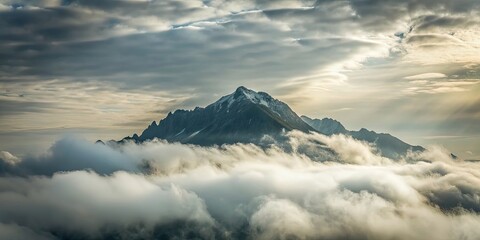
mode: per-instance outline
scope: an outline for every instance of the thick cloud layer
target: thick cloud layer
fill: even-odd
[[[2,176],[0,180],[0,238],[5,239],[143,239],[147,238],[287,239],[477,239],[480,234],[480,173],[478,163],[451,159],[445,150],[434,148],[399,162],[375,155],[374,147],[343,136],[308,135],[296,132],[288,133],[290,148],[287,152],[275,146],[263,150],[253,145],[234,145],[208,148],[154,141],[142,144],[107,145],[95,144],[73,138],[61,139],[44,156],[18,159],[10,154],[4,153],[10,159],[2,161]]]

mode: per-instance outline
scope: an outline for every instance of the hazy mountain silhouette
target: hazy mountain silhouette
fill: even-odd
[[[321,133],[327,135],[342,134],[351,136],[355,139],[368,142],[370,143],[374,143],[383,156],[391,158],[398,158],[403,155],[404,155],[409,151],[422,151],[426,149],[420,146],[414,146],[410,145],[395,137],[389,134],[385,133],[377,133],[364,128],[362,128],[358,131],[350,131],[345,128],[341,123],[335,120],[330,118],[316,119],[312,119],[306,116],[301,116],[302,119],[316,130]]]

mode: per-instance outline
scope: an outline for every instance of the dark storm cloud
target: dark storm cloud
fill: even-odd
[[[81,9],[62,7],[45,8],[24,9],[0,11],[1,20],[0,21],[0,26],[7,31],[2,31],[1,36],[3,44],[15,44],[16,46],[24,44],[37,44],[67,41],[75,41],[95,37],[101,30],[110,27],[106,18],[100,14],[91,13]]]
[[[74,75],[73,81],[94,81],[105,82],[125,89],[138,88],[156,90],[161,89],[190,91],[194,89],[212,92],[219,90],[215,83],[221,81],[226,85],[221,89],[234,88],[241,82],[248,86],[248,79],[262,79],[265,86],[284,81],[296,76],[321,69],[329,64],[343,61],[352,57],[350,53],[364,51],[368,45],[360,40],[353,40],[347,36],[352,30],[362,33],[387,31],[391,34],[400,30],[396,22],[420,15],[417,26],[421,29],[452,24],[463,25],[472,22],[465,18],[478,7],[477,1],[463,1],[460,7],[447,1],[340,1],[294,2],[248,1],[235,4],[219,1],[80,1],[64,1],[60,4],[48,7],[43,2],[25,2],[25,7],[1,11],[0,25],[6,30],[1,32],[4,45],[0,50],[3,60],[0,68],[5,82],[8,78],[41,79],[63,78]],[[461,14],[454,17],[431,15],[423,16],[422,10]],[[317,37],[324,33],[333,34],[333,39]],[[235,13],[254,9],[263,10],[258,12]]]
[[[1,105],[0,112],[0,119],[9,115],[14,114],[18,114],[36,112],[48,112],[48,110],[54,105],[50,103],[45,103],[30,101],[18,101],[5,99],[1,99],[0,102],[0,107]]]
[[[36,79],[33,81],[41,81],[48,78],[47,69],[40,69],[41,65],[46,62],[50,62],[59,56],[59,52],[65,50],[62,46],[61,42],[81,41],[100,37],[103,30],[110,28],[107,18],[101,15],[87,12],[81,9],[62,7],[54,8],[24,8],[16,10],[8,10],[0,11],[0,25],[3,30],[0,34],[0,41],[3,47],[0,48],[0,54],[2,59],[0,69],[2,73],[2,81],[8,81],[11,79]]]
[[[198,30],[180,29],[166,32],[141,34],[91,42],[74,43],[38,52],[27,60],[21,58],[29,68],[23,71],[28,74],[46,76],[53,78],[69,76],[87,81],[100,81],[109,82],[121,88],[141,87],[147,89],[180,90],[194,88],[199,89],[205,86],[205,90],[212,91],[219,86],[212,83],[223,82],[222,89],[226,87],[234,88],[240,81],[248,85],[251,80],[264,79],[264,85],[310,71],[316,67],[343,59],[358,50],[351,50],[372,46],[372,43],[346,39],[307,39],[296,42],[277,41],[289,37],[284,33],[268,26],[259,26],[253,21],[244,20],[220,24],[217,28]],[[315,61],[310,60],[320,55],[324,57]],[[259,36],[251,36],[248,32],[257,32]],[[15,60],[16,56],[11,53],[10,57]],[[96,76],[91,79],[84,76]],[[267,36],[275,36],[268,40]]]
[[[409,1],[381,0],[352,0],[348,1],[341,1],[344,3],[348,2],[355,14],[351,19],[360,24],[360,27],[374,31],[398,31],[403,21],[420,30],[426,30],[434,28],[451,27],[464,27],[478,24],[478,13],[480,10],[480,3],[475,0],[469,0],[455,1],[443,0],[439,1],[433,0]],[[316,4],[319,9],[332,1],[320,1]]]
[[[67,2],[69,6],[78,6],[96,10],[100,10],[117,14],[120,16],[147,16],[152,15],[157,16],[166,21],[171,21],[175,22],[183,20],[186,21],[185,17],[189,17],[190,21],[198,20],[202,17],[206,17],[202,13],[207,11],[201,1],[148,1],[150,0],[130,1],[104,0],[105,1],[87,0],[72,0]]]
[[[50,158],[58,158],[55,163],[43,162],[56,172],[49,176],[0,176],[0,236],[13,238],[64,239],[146,239],[159,238],[242,239],[273,239],[287,237],[305,239],[470,239],[478,237],[480,184],[479,165],[475,163],[452,161],[446,150],[432,149],[417,157],[431,162],[394,162],[374,154],[370,146],[344,136],[307,135],[297,132],[289,133],[291,146],[324,142],[341,156],[340,160],[346,164],[335,162],[315,163],[308,157],[295,151],[287,153],[277,148],[263,150],[252,145],[236,145],[208,148],[158,142],[106,146],[73,139],[61,140],[52,147]],[[138,159],[148,159],[151,168],[156,170],[147,175],[121,167],[106,175],[85,171],[70,171],[86,167],[98,172],[108,162],[123,166],[127,160],[131,166],[138,166]],[[10,159],[11,166],[30,159],[18,159],[6,153],[1,155]],[[430,231],[433,226],[438,227],[435,232]],[[68,166],[84,166],[79,168],[69,168]]]

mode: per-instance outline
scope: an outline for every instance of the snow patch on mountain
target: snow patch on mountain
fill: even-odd
[[[230,112],[232,105],[246,101],[256,104],[261,105],[269,109],[273,113],[282,118],[289,120],[292,120],[299,116],[292,116],[292,111],[287,105],[280,101],[272,97],[268,94],[264,92],[256,92],[241,86],[236,89],[236,91],[231,94],[222,97],[216,102],[206,107],[213,107],[217,111],[223,111]]]
[[[222,97],[216,102],[210,105],[216,109],[223,109],[225,106],[227,110],[231,107],[233,103],[243,101],[249,101],[253,103],[262,105],[270,108],[272,104],[274,104],[275,99],[274,99],[269,95],[265,93],[261,92],[256,92],[242,86],[237,88],[235,92],[231,94]]]
[[[185,129],[184,127],[181,131],[174,135],[174,137],[175,137],[183,133],[184,133]]]

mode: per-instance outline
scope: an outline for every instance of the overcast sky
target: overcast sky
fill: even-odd
[[[168,112],[180,108],[192,109],[196,106],[204,106],[233,91],[240,85],[266,92],[290,105],[296,113],[318,118],[331,117],[340,121],[349,129],[355,130],[363,127],[380,132],[388,132],[412,144],[442,144],[463,158],[480,158],[480,0],[409,0],[281,1],[253,0],[249,1],[195,0],[164,1],[146,0],[44,0],[18,1],[0,0],[0,149],[21,155],[43,149],[65,133],[78,133],[90,139],[118,139],[142,130],[152,121],[164,118]]]

